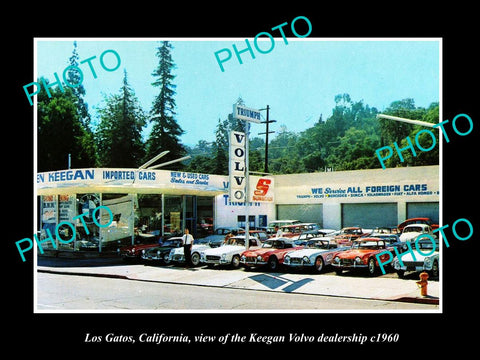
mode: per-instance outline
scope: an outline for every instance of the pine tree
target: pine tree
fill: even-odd
[[[112,167],[128,167],[135,168],[141,165],[144,155],[144,149],[141,132],[145,124],[146,116],[135,95],[134,91],[128,83],[127,73],[125,69],[122,88],[120,90],[119,94],[113,95],[105,100],[106,105],[99,110],[100,118],[100,122],[97,131],[96,136],[101,166]]]
[[[78,68],[79,62],[79,56],[77,50],[77,41],[73,42],[74,47],[72,55],[69,59],[69,67],[66,80],[70,85],[74,97],[80,122],[84,129],[84,133],[80,139],[81,145],[80,153],[76,154],[77,159],[76,163],[71,165],[78,167],[83,167],[96,166],[98,161],[97,154],[93,132],[91,128],[91,117],[88,110],[88,105],[84,99],[86,92],[82,83],[83,79],[81,78],[80,73],[74,68]]]
[[[66,79],[72,88],[73,94],[77,97],[78,101],[77,105],[81,121],[84,126],[88,129],[90,125],[91,119],[90,115],[88,111],[88,104],[84,101],[84,97],[86,93],[85,89],[82,83],[83,79],[80,77],[80,73],[74,68],[78,68],[79,62],[79,57],[77,49],[77,43],[78,42],[74,41],[72,55],[69,59],[69,66]]]
[[[175,66],[171,56],[172,45],[167,41],[163,41],[161,46],[157,48],[157,56],[159,59],[159,64],[152,74],[156,78],[152,85],[159,88],[159,93],[154,100],[152,108],[150,112],[150,119],[153,123],[152,129],[146,144],[146,155],[145,160],[149,160],[161,152],[168,150],[169,152],[161,161],[167,161],[176,159],[185,155],[186,151],[179,138],[184,132],[175,119],[175,110],[176,104],[174,99],[176,86],[172,83],[175,76],[171,73]],[[182,167],[181,163],[176,163],[169,166],[164,167],[164,169],[173,168],[178,169]]]

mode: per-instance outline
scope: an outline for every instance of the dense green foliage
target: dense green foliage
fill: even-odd
[[[269,172],[276,174],[283,174],[321,171],[369,169],[382,167],[374,151],[382,146],[392,146],[395,141],[401,149],[407,145],[405,138],[409,136],[413,143],[416,135],[423,127],[377,118],[379,111],[366,105],[362,101],[354,102],[347,93],[335,96],[335,106],[330,116],[324,121],[321,115],[313,126],[300,133],[291,132],[283,125],[276,131],[276,135],[269,143]],[[216,142],[212,143],[201,141],[189,151],[193,157],[188,168],[194,171],[227,174],[229,169],[216,164],[217,159],[224,159],[229,155],[223,135],[231,129],[228,119],[223,122],[219,120],[216,131]],[[426,109],[415,106],[413,98],[393,102],[383,113],[401,117],[437,123],[439,122],[439,103],[433,103]],[[416,158],[408,151],[401,153],[406,160],[402,163],[396,155],[386,161],[386,167],[425,165],[438,164],[439,153],[438,146],[427,152],[417,151]],[[265,141],[261,138],[254,137],[250,139],[250,170],[262,172],[263,168]],[[423,132],[418,139],[423,148],[429,148],[433,139]],[[215,152],[215,159],[207,155]],[[222,149],[224,155],[217,154]]]

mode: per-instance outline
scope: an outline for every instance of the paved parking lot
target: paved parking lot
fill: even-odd
[[[407,276],[403,279],[399,279],[395,273],[370,277],[362,273],[350,273],[346,272],[342,275],[336,275],[334,271],[328,268],[324,274],[314,274],[302,271],[292,272],[285,271],[272,273],[258,269],[253,270],[222,268],[212,268],[202,267],[188,268],[172,265],[162,266],[139,263],[126,263],[119,258],[68,259],[60,258],[38,257],[37,271],[44,272],[121,278],[126,279],[177,284],[257,290],[316,295],[413,302],[439,305],[440,281],[429,281],[427,298],[420,296],[420,291],[416,283],[418,279],[418,274]]]

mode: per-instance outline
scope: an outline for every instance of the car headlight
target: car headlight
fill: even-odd
[[[225,260],[225,259],[227,255],[228,254],[224,253],[221,255],[221,260]]]
[[[142,249],[142,255],[146,254],[145,253],[145,249]]]
[[[335,264],[336,263],[340,263],[340,259],[337,255],[334,259]]]
[[[361,258],[357,256],[355,259],[355,263],[357,264],[361,264],[362,263],[362,259]]]
[[[245,261],[246,260],[246,256],[244,255],[241,256],[241,261]]]
[[[160,256],[161,255],[161,251],[159,250],[157,250],[157,256]]]
[[[258,255],[257,257],[257,261],[262,261],[263,259],[261,255]]]
[[[302,259],[303,263],[307,263],[306,264],[310,263],[310,259],[306,256],[305,255]]]
[[[290,263],[290,256],[286,255],[284,259],[284,263],[288,263],[286,264]]]

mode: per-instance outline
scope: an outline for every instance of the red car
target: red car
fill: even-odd
[[[288,251],[303,249],[303,246],[295,246],[294,242],[287,238],[267,239],[262,245],[262,247],[252,250],[247,250],[242,253],[240,259],[240,263],[246,268],[258,267],[267,265],[270,271],[274,271],[278,269],[279,265],[283,265],[284,256]]]
[[[368,237],[354,240],[351,249],[340,252],[334,255],[332,265],[335,269],[335,272],[339,275],[345,270],[367,270],[369,275],[375,275],[379,266],[376,255],[388,249],[392,254],[392,260],[395,255],[393,246],[389,244],[384,240],[379,238],[372,238]],[[382,263],[388,260],[389,256],[386,253],[380,256]]]
[[[159,246],[158,240],[156,236],[148,234],[140,234],[135,241],[137,244],[125,246],[118,249],[119,254],[122,258],[122,259],[126,261],[131,260],[141,260],[142,250],[146,250],[155,247]]]
[[[440,228],[438,224],[434,224],[432,220],[430,218],[422,217],[414,217],[416,218],[411,218],[406,220],[398,225],[397,227],[400,233],[402,232],[404,227],[411,224],[425,224],[429,225],[433,230]]]

